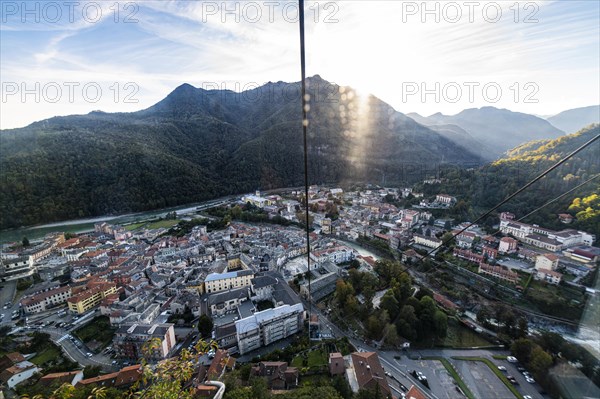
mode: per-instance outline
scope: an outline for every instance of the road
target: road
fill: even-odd
[[[75,337],[71,339],[68,331],[64,329],[47,328],[42,331],[49,334],[53,342],[62,348],[63,352],[69,359],[78,363],[83,366],[99,366],[106,371],[117,371],[119,368],[116,364],[112,365],[112,359],[102,353],[88,357],[86,353],[91,352],[80,340]]]
[[[15,303],[9,308],[4,309],[5,304],[9,302],[13,302],[16,292],[16,281],[9,281],[2,284],[0,291],[0,314],[5,315],[0,317],[0,324],[8,324],[12,322],[11,318],[13,310],[19,309],[19,305]]]

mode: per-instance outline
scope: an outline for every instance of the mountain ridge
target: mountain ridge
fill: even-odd
[[[24,128],[0,131],[0,229],[91,216],[149,210],[189,203],[256,190],[303,184],[302,118],[299,83],[270,83],[247,92],[209,91],[186,84],[180,85],[159,102],[143,110],[127,113],[92,112],[88,114],[56,117],[36,122]],[[308,79],[308,92],[311,96],[309,118],[309,178],[311,182],[414,182],[435,169],[435,165],[447,163],[474,166],[484,163],[479,156],[402,114],[374,96],[360,98],[352,88],[335,85],[316,76]]]

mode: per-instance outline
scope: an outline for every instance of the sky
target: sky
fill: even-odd
[[[294,82],[300,79],[297,1],[285,1],[15,1],[0,1],[0,129],[14,128],[57,115],[82,114],[97,110],[109,112],[130,112],[150,107],[184,82],[203,88],[221,88],[239,91],[274,81]],[[452,115],[466,108],[491,106],[540,115],[553,115],[563,110],[600,103],[600,1],[427,1],[342,1],[306,1],[306,59],[308,76],[317,74],[331,82],[354,87],[361,93],[372,93],[403,113],[416,112],[426,116],[437,112]]]

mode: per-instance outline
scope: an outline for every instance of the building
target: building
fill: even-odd
[[[588,246],[581,246],[579,247],[570,248],[565,251],[563,251],[563,255],[575,261],[582,263],[594,263],[600,260],[600,248]]]
[[[30,263],[28,257],[20,256],[22,257],[0,259],[0,277],[1,281],[8,281],[15,280],[32,276],[35,272],[35,268]]]
[[[336,352],[334,353],[330,353],[328,363],[329,372],[331,376],[339,375],[343,375],[345,372],[345,366],[344,359],[341,353]]]
[[[304,317],[304,309],[301,303],[293,305],[285,305],[255,313],[251,316],[242,319],[235,322],[236,331],[239,353],[242,355],[258,348],[287,337],[296,333],[302,329]]]
[[[517,284],[519,280],[519,275],[515,272],[509,269],[502,266],[493,266],[482,262],[479,265],[478,273],[487,275],[515,284]]]
[[[170,323],[157,324],[135,323],[128,323],[121,326],[117,331],[113,340],[113,346],[118,356],[131,359],[137,359],[144,357],[149,360],[160,360],[166,358],[176,344],[174,329],[174,325]],[[144,353],[143,348],[146,343],[155,338],[157,344],[152,353]]]
[[[230,311],[236,310],[241,304],[249,298],[249,289],[245,287],[241,288],[219,292],[209,296],[208,302],[210,307],[211,313],[213,317],[222,315]]]
[[[500,239],[498,250],[499,253],[508,254],[516,252],[518,243],[518,241],[513,238],[509,237],[504,237]]]
[[[539,269],[554,270],[558,267],[558,263],[559,259],[557,255],[551,254],[543,254],[536,257],[535,269]]]
[[[272,297],[275,285],[277,284],[277,279],[271,276],[266,275],[262,276],[257,276],[251,280],[252,286],[251,285],[252,295],[252,299],[256,301],[270,300]]]
[[[434,248],[436,248],[442,244],[442,240],[435,237],[429,237],[422,235],[418,234],[414,234],[414,243],[420,245],[427,247]]]
[[[455,240],[458,247],[465,249],[470,249],[473,245],[474,241],[477,236],[473,233],[472,232],[464,231],[458,234],[456,234],[460,231],[456,230],[452,232],[455,236]]]
[[[255,195],[247,195],[242,197],[242,201],[245,203],[249,203],[257,207],[262,209],[266,206],[269,206],[273,204],[273,200],[272,202],[269,198],[262,197],[260,193],[260,191],[257,191]]]
[[[454,248],[453,253],[454,256],[463,259],[467,260],[471,262],[479,264],[480,263],[484,261],[484,255],[480,255],[473,252],[469,250]]]
[[[542,280],[547,282],[551,284],[557,285],[560,284],[563,275],[560,273],[552,270],[541,268],[538,269],[536,265],[536,273],[535,278],[538,280]]]
[[[236,359],[230,356],[229,352],[221,349],[217,349],[214,357],[208,370],[206,374],[206,381],[216,380],[220,380],[224,373],[226,369],[230,369],[230,370],[234,368]]]
[[[352,391],[357,392],[361,389],[369,390],[373,391],[379,389],[383,397],[391,398],[392,394],[383,368],[379,360],[377,353],[373,352],[355,352],[345,358],[348,366],[346,370]]]
[[[109,282],[104,282],[100,283],[97,283],[83,291],[71,297],[67,301],[70,312],[81,314],[99,305],[101,301],[109,295],[117,293],[118,290],[116,284]]]
[[[538,234],[530,234],[521,239],[523,242],[530,245],[547,250],[553,252],[561,251],[562,245],[558,240],[550,238],[546,236]]]
[[[227,290],[237,288],[246,287],[251,285],[251,281],[254,277],[254,273],[250,270],[240,270],[224,273],[212,273],[207,276],[204,282],[205,288],[205,292],[210,294],[211,293]]]
[[[2,357],[0,361],[4,370],[0,373],[0,382],[12,389],[17,385],[29,379],[37,372],[42,371],[37,366],[27,360],[19,353],[14,353],[8,354]]]
[[[428,397],[418,388],[414,385],[411,386],[411,387],[405,395],[405,399],[428,399]]]
[[[40,383],[44,385],[48,386],[58,381],[62,384],[62,383],[66,383],[70,384],[74,386],[83,379],[83,370],[74,370],[76,371],[53,373],[45,375],[40,379]]]
[[[310,256],[313,261],[319,265],[325,262],[329,261],[335,264],[339,264],[352,261],[354,258],[354,251],[350,248],[343,246],[335,246],[337,247],[327,248],[322,250],[312,251]]]
[[[257,366],[252,367],[251,372],[252,375],[266,378],[268,389],[278,390],[291,389],[298,386],[299,378],[299,370],[295,367],[289,367],[287,362],[273,362],[260,362]]]
[[[20,302],[25,313],[31,314],[45,311],[50,308],[67,302],[67,301],[72,295],[72,291],[70,286],[65,286],[63,287],[59,287],[22,299]]]
[[[454,203],[456,202],[456,198],[452,196],[445,194],[438,194],[437,196],[436,194],[436,198],[435,202],[436,202],[449,205]]]
[[[568,214],[559,214],[558,217],[561,222],[565,224],[570,224],[574,219],[572,215]]]
[[[117,372],[81,380],[77,383],[77,387],[94,385],[95,386],[102,387],[123,388],[131,386],[141,379],[142,375],[142,366],[138,364],[122,368],[119,372]]]

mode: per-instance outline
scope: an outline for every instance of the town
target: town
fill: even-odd
[[[303,191],[283,190],[275,194],[260,191],[187,213],[168,212],[163,218],[124,225],[96,223],[94,230],[80,234],[53,232],[39,241],[6,244],[2,247],[0,268],[3,341],[0,378],[7,396],[36,392],[68,382],[81,390],[99,386],[124,391],[142,382],[142,359],[155,365],[195,353],[194,378],[184,382],[200,397],[222,397],[231,375],[245,369],[245,379],[262,378],[268,391],[301,391],[302,381],[323,374],[361,397],[425,398],[448,397],[542,397],[534,377],[549,378],[546,370],[528,370],[507,349],[513,341],[540,334],[547,328],[568,336],[572,322],[583,322],[586,303],[597,302],[596,291],[587,284],[596,274],[600,253],[593,234],[568,228],[574,217],[566,213],[557,216],[566,228],[559,232],[518,221],[518,215],[502,211],[495,226],[486,226],[453,219],[450,212],[459,200],[442,192],[429,197],[410,188],[359,187],[347,190],[338,187],[310,186],[307,202]],[[471,339],[473,346],[491,348],[477,351],[434,349],[456,334]],[[410,313],[417,327],[408,326],[407,312],[429,305],[435,322],[427,331],[424,312]],[[481,373],[490,377],[489,385],[473,383]],[[571,367],[574,378],[586,377],[577,367]],[[562,315],[548,310],[560,302]],[[309,220],[309,255],[305,224]],[[147,352],[148,342],[157,344]]]

